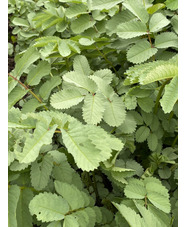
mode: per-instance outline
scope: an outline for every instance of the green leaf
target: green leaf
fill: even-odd
[[[174,15],[171,19],[171,23],[173,27],[173,29],[178,35],[178,15]]]
[[[165,86],[165,92],[161,100],[160,99],[160,103],[165,114],[166,113],[170,113],[172,110],[174,106],[174,105],[178,99],[178,78],[177,76],[173,78],[170,83]]]
[[[150,32],[157,32],[159,31],[170,23],[170,21],[161,13],[157,13],[153,14],[150,20],[149,24]]]
[[[68,8],[67,9],[65,12],[66,17],[70,18],[70,19],[79,15],[81,15],[85,13],[89,13],[87,11],[87,6],[83,4],[74,4],[72,5]]]
[[[166,33],[161,33],[161,34],[156,36],[155,39],[155,47],[160,48],[166,48],[173,47],[178,48],[178,38],[176,34],[172,32],[164,32]]]
[[[129,184],[125,186],[124,192],[126,196],[127,197],[131,199],[144,199],[146,194],[147,193],[145,188],[144,185],[143,181],[135,179],[130,179]]]
[[[117,5],[117,4],[122,2],[122,0],[95,0],[93,1],[92,2],[92,6],[91,10],[101,10],[105,9],[108,10]]]
[[[70,55],[71,53],[71,52],[70,48],[65,40],[59,40],[58,45],[58,50],[60,54],[62,57],[66,57]]]
[[[105,101],[106,101],[104,97],[101,93],[97,93],[93,95],[91,94],[87,94],[85,98],[83,108],[82,107],[83,113],[83,119],[84,119],[86,123],[91,124],[96,124],[100,123],[100,122],[103,117],[103,115],[105,108],[104,109]]]
[[[49,227],[62,227],[61,222],[59,221],[56,221],[52,222],[48,225],[46,226]],[[63,225],[64,227],[64,224]]]
[[[50,100],[50,104],[56,109],[67,109],[75,105],[76,105],[81,102],[84,98],[84,96],[76,89],[66,89],[61,91],[60,91],[52,95]]]
[[[28,91],[28,90],[25,89],[21,87],[17,86],[10,92],[10,94],[8,96],[8,109],[12,109],[10,108],[13,107],[19,100],[23,98]]]
[[[124,103],[126,107],[128,110],[132,110],[136,108],[137,104],[137,100],[135,96],[126,95],[124,99]]]
[[[89,197],[85,192],[81,191],[76,187],[73,185],[65,183],[59,181],[55,181],[54,185],[57,192],[59,194],[68,202],[70,209],[71,210],[75,210],[88,206],[90,202],[90,198]]]
[[[97,88],[97,87],[94,81],[93,81],[86,76],[77,72],[73,71],[66,73],[63,77],[64,81],[68,82],[69,83],[77,86],[78,87],[83,88],[88,91],[92,93],[96,93],[95,92]]]
[[[52,141],[52,137],[57,126],[58,125],[55,125],[50,128],[49,127],[45,122],[40,121],[40,122],[37,123],[36,128],[33,134],[33,138],[31,137],[27,137],[25,143],[25,145],[23,149],[23,152],[16,152],[16,156],[20,163],[30,163],[34,161],[38,156],[40,149],[42,146],[42,145],[46,144],[46,145],[51,143]]]
[[[143,62],[147,60],[151,57],[156,54],[158,50],[156,48],[152,48],[150,43],[148,41],[144,40],[141,40],[138,42],[127,51],[127,57],[128,61],[132,62],[133,63],[138,64]]]
[[[161,3],[158,3],[148,8],[147,11],[149,14],[153,14],[159,10],[165,8],[165,4]]]
[[[79,227],[79,225],[77,219],[72,215],[69,215],[65,216],[63,224],[63,227]]]
[[[33,69],[30,71],[27,77],[27,84],[31,86],[39,84],[39,83],[42,78],[43,77],[49,74],[51,70],[51,67],[49,63],[45,61],[40,61],[38,65]]]
[[[145,98],[138,98],[137,100],[138,104],[142,110],[148,113],[152,112],[154,105],[155,104],[151,98],[147,97]]]
[[[9,189],[8,190],[8,227],[16,227],[18,226],[17,223],[16,213],[17,205],[19,199],[20,193],[20,188],[16,185],[11,185]]]
[[[151,203],[158,208],[166,213],[169,213],[170,211],[171,206],[170,206],[168,190],[163,186],[161,184],[153,183],[155,182],[150,182],[146,184],[147,194],[147,196]]]
[[[79,55],[75,57],[74,60],[73,65],[74,71],[80,74],[82,74],[86,76],[89,76],[91,71],[88,61],[86,57],[82,55]]]
[[[25,51],[23,55],[16,63],[15,70],[15,74],[17,78],[18,79],[19,79],[24,71],[33,63],[37,60],[39,59],[40,55],[38,51],[37,52],[37,48],[32,46],[33,47],[30,47]]]
[[[150,133],[150,134],[147,139],[149,149],[152,151],[155,151],[158,145],[158,139],[155,133]]]
[[[30,99],[26,102],[24,103],[22,107],[21,112],[24,114],[31,112],[35,112],[35,111],[38,107],[43,106],[43,102],[42,105],[37,99],[33,98],[31,99]]]
[[[86,38],[80,38],[79,41],[80,44],[84,46],[90,46],[94,43],[96,42],[92,39]]]
[[[173,10],[177,10],[178,8],[178,0],[166,0],[165,3],[168,9]]]
[[[103,118],[105,122],[111,126],[115,126],[117,127],[122,124],[122,123],[125,119],[126,112],[125,111],[125,107],[123,102],[121,98],[115,95],[114,95],[112,99],[112,100],[106,102],[105,105],[105,109],[104,116]]]
[[[135,37],[140,36],[147,34],[147,28],[145,24],[139,21],[128,21],[130,22],[120,23],[117,27],[117,34],[120,38],[127,39]]]
[[[52,77],[52,78],[48,80],[43,84],[42,85],[39,90],[39,93],[43,100],[47,100],[50,95],[51,91],[56,87],[61,84],[61,80],[62,81],[60,76],[56,76]]]
[[[94,80],[95,77],[94,76],[98,77],[103,79],[103,80],[106,84],[110,84],[113,79],[114,76],[111,70],[107,69],[103,69],[95,71],[92,77],[89,77]]]
[[[163,167],[163,168],[158,170],[158,173],[162,180],[163,179],[169,179],[172,173],[171,174],[171,169],[168,167],[167,166]]]
[[[149,18],[149,16],[146,9],[145,8],[142,2],[143,1],[135,0],[127,0],[122,4],[136,16],[144,23],[148,23],[147,22]]]
[[[16,17],[14,17],[14,19],[12,21],[13,24],[17,26],[28,27],[29,27],[29,25],[28,21],[22,18]]]
[[[53,160],[51,156],[49,155],[45,155],[41,162],[39,163],[36,161],[32,163],[31,168],[31,181],[32,185],[37,191],[41,191],[42,190],[47,186],[48,182],[49,181],[53,166]]]
[[[65,199],[62,198],[62,197],[55,194],[45,192],[37,195],[32,199],[29,205],[30,212],[32,215],[36,215],[38,221],[47,222],[58,221],[64,219],[65,214],[69,211],[69,206]]]
[[[136,127],[136,122],[133,116],[130,112],[127,112],[127,114],[125,118],[125,121],[117,128],[123,133],[128,133],[126,134],[133,133],[135,131]]]
[[[136,141],[140,143],[145,141],[148,137],[150,133],[150,129],[149,128],[145,126],[141,126],[136,132],[135,137],[136,137]]]
[[[32,217],[29,211],[29,207],[28,209],[29,204],[32,199],[34,195],[31,189],[22,189],[20,193],[19,201],[18,201],[16,214],[17,220],[17,227],[21,227],[25,226],[29,227],[33,227],[32,221]]]
[[[78,34],[83,32],[87,29],[91,27],[93,27],[93,26],[96,22],[97,21],[92,21],[90,20],[90,16],[88,15],[82,15],[76,19],[75,20],[71,22],[71,28],[73,32],[73,33]]]
[[[132,209],[128,207],[123,204],[118,204],[113,202],[114,205],[119,211],[126,220],[131,227],[144,227],[144,225],[142,223],[142,219],[139,214],[138,214]]]

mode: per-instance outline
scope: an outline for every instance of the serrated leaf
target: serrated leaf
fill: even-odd
[[[74,4],[72,5],[68,8],[67,9],[65,12],[66,17],[71,18],[75,17],[76,16],[81,15],[85,13],[89,13],[87,11],[87,6],[83,4]]]
[[[28,21],[22,18],[16,17],[14,17],[14,19],[12,21],[13,24],[17,26],[28,27],[29,27],[29,25]]]
[[[114,205],[119,211],[126,220],[131,227],[144,227],[144,225],[142,223],[142,219],[139,214],[138,214],[132,209],[128,207],[123,204],[118,204],[113,202]]]
[[[158,170],[158,173],[162,180],[163,179],[169,179],[171,175],[171,171],[169,167],[166,166],[164,167],[163,168]]]
[[[110,84],[114,76],[113,75],[112,71],[108,69],[100,69],[102,70],[95,71],[92,77],[89,78],[92,78],[94,80],[95,77],[94,76],[102,78],[105,83]]]
[[[26,102],[24,103],[22,107],[21,112],[24,114],[31,112],[35,112],[35,110],[39,107],[43,105],[43,103],[41,104],[37,99],[33,98],[31,99],[30,99]]]
[[[126,168],[131,169],[133,169],[137,172],[135,173],[136,175],[141,177],[144,172],[143,168],[139,163],[134,160],[130,159],[132,160],[127,160],[126,164]]]
[[[79,227],[79,224],[76,218],[72,215],[69,215],[65,216],[63,224],[63,227]]]
[[[37,195],[32,199],[29,205],[30,212],[32,215],[36,215],[38,221],[47,222],[58,221],[64,219],[65,214],[69,211],[69,206],[65,199],[62,198],[62,197],[55,194],[45,192]]]
[[[27,81],[28,85],[32,86],[35,85],[39,84],[39,83],[42,78],[43,77],[49,74],[51,70],[51,67],[49,63],[45,61],[40,61],[38,65],[33,69],[30,71],[27,77]]]
[[[41,163],[39,163],[36,161],[32,163],[31,170],[31,182],[33,187],[38,191],[40,191],[44,189],[47,185],[50,178],[50,175],[52,171],[53,165],[53,160],[51,156],[49,155],[45,155]]]
[[[83,32],[87,29],[91,27],[93,27],[93,26],[96,22],[97,21],[92,21],[90,20],[90,16],[88,15],[82,15],[75,20],[71,22],[71,28],[73,32],[74,33],[79,34]]]
[[[137,100],[138,104],[142,110],[146,112],[147,113],[153,112],[152,111],[152,110],[154,106],[154,102],[151,98],[147,97],[145,98],[138,98]]]
[[[150,32],[156,32],[160,31],[163,27],[167,26],[170,22],[162,13],[156,13],[154,14],[153,14],[150,20],[149,25]]]
[[[87,199],[89,205],[89,198],[87,194],[79,190],[78,188],[73,185],[65,183],[59,181],[55,181],[54,186],[55,184],[55,188],[58,193],[59,194],[67,201],[70,207],[70,210],[76,210],[82,208],[86,206],[86,201]]]
[[[80,38],[79,41],[80,44],[84,46],[90,46],[94,43],[96,42],[92,39],[86,38]]]
[[[165,114],[166,113],[170,113],[172,110],[174,106],[174,105],[178,99],[178,78],[177,76],[173,78],[169,84],[165,86],[165,92],[161,100],[160,99],[160,103]]]
[[[22,87],[17,86],[9,93],[8,98],[8,109],[11,109],[18,101],[24,97],[24,95],[29,91],[27,90],[22,88]]]
[[[130,22],[120,23],[117,27],[117,34],[120,38],[127,39],[140,36],[147,34],[147,28],[145,24],[139,21],[128,21]]]
[[[96,93],[95,95],[89,94],[86,95],[84,102],[83,109],[82,107],[83,113],[83,119],[84,119],[86,123],[91,124],[96,124],[100,122],[103,117],[103,115],[105,108],[104,109],[105,101],[104,96],[100,93]]]
[[[66,57],[70,55],[71,53],[71,51],[66,41],[64,40],[59,40],[58,43],[58,50],[60,54],[62,57]]]
[[[144,186],[144,185],[143,181],[141,181],[136,179],[132,179],[128,182],[130,183],[125,187],[124,192],[126,196],[127,197],[133,199],[144,199],[146,195],[147,192]]]
[[[52,78],[48,80],[43,84],[42,85],[39,90],[39,93],[42,98],[42,99],[47,100],[50,95],[51,91],[56,87],[61,84],[61,80],[62,81],[60,77],[61,76],[56,76],[52,77]]]
[[[130,112],[127,112],[127,114],[125,118],[125,121],[117,128],[123,133],[128,133],[126,134],[133,133],[135,131],[136,127],[136,122],[133,116]]]
[[[121,98],[115,95],[114,95],[112,99],[112,101],[107,101],[105,104],[105,109],[104,116],[103,118],[105,122],[111,126],[117,126],[117,127],[122,124],[122,123],[125,119],[125,115],[126,115],[125,111],[125,107],[123,102]]]
[[[161,34],[155,37],[155,47],[160,48],[166,48],[173,47],[178,48],[178,38],[176,34],[172,32],[164,32],[166,33],[161,33]]]
[[[158,139],[155,133],[150,133],[150,134],[147,139],[149,149],[152,151],[155,151],[158,145]]]
[[[77,86],[78,87],[83,88],[88,91],[92,93],[96,93],[95,92],[97,88],[97,87],[94,81],[91,80],[91,79],[84,75],[76,72],[74,71],[73,71],[66,73],[63,77],[64,81],[65,81],[72,84]]]
[[[149,16],[142,2],[143,1],[133,0],[127,0],[122,4],[129,10],[143,22],[143,23],[147,23],[147,22],[149,18]]]
[[[137,100],[135,96],[126,95],[124,99],[124,101],[125,105],[128,110],[132,110],[136,108],[137,104]]]
[[[178,35],[178,15],[174,15],[171,19],[171,23],[173,27],[173,29]]]
[[[59,221],[56,221],[52,222],[48,225],[46,226],[49,227],[62,227],[61,222]],[[64,224],[63,225],[64,227]]]
[[[74,71],[80,74],[82,74],[86,76],[89,76],[91,71],[88,61],[86,57],[82,55],[79,55],[75,57],[74,60],[73,65]]]
[[[32,191],[29,189],[23,189],[22,191],[21,189],[19,200],[17,206],[16,216],[17,220],[17,227],[21,227],[25,226],[29,227],[33,227],[32,221],[32,217],[29,211],[29,207],[28,209],[29,204],[32,199],[34,195]]]
[[[128,61],[132,62],[133,63],[138,64],[143,62],[147,60],[151,57],[156,54],[158,50],[156,48],[152,48],[150,43],[148,41],[144,40],[141,40],[138,42],[127,51],[127,57]]]
[[[32,46],[33,47],[29,47],[25,52],[21,58],[16,62],[15,70],[15,74],[18,79],[19,79],[24,71],[33,63],[37,60],[39,59],[40,55],[38,51],[37,52],[37,48]]]
[[[136,137],[136,141],[140,143],[145,141],[148,137],[150,133],[150,129],[149,128],[145,126],[141,126],[136,132],[135,137]]]
[[[52,95],[50,100],[50,104],[56,109],[67,109],[75,105],[76,105],[81,102],[84,98],[84,96],[76,89],[64,89],[66,90],[62,90]]]
[[[159,10],[165,8],[165,4],[161,3],[158,3],[148,8],[147,11],[149,14],[153,14]]]
[[[121,0],[95,0],[93,1],[92,2],[92,6],[91,10],[101,10],[106,9],[106,10],[110,9],[119,3],[123,1]]]
[[[177,10],[178,8],[178,0],[166,0],[165,3],[168,9],[173,10]]]
[[[8,190],[8,227],[17,227],[17,223],[16,214],[17,204],[19,199],[20,193],[20,188],[16,185],[11,185],[9,189]]]
[[[58,125],[53,125],[50,129],[49,126],[44,122],[41,121],[37,123],[36,128],[33,134],[33,138],[31,137],[27,137],[24,148],[23,147],[23,152],[16,152],[16,156],[20,163],[30,163],[34,161],[38,156],[40,149],[41,148],[43,144],[50,144],[52,141],[52,137],[57,126]]]

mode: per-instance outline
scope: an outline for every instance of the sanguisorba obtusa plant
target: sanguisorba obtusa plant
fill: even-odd
[[[177,227],[178,189],[177,149],[178,129],[178,55],[178,0],[173,0],[9,0],[9,54],[14,57],[15,67],[8,75],[8,116],[9,148],[8,152],[9,180],[8,184],[9,198],[8,227],[15,227],[121,227]]]

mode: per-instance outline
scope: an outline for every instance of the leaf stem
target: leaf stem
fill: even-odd
[[[148,38],[152,49],[153,48],[155,47],[153,45],[152,42],[150,35],[150,32],[148,30]],[[155,56],[153,54],[152,59],[154,62],[155,60]]]
[[[178,140],[178,135],[177,135],[174,140],[171,146],[174,148]]]
[[[96,195],[96,200],[98,205],[102,204],[101,203],[98,191],[97,186],[95,175],[95,174],[94,170],[92,173],[93,179],[93,183],[94,191]]]
[[[41,103],[43,103],[41,99],[30,89],[28,87],[15,77],[8,73],[8,75],[16,81],[23,87],[27,90]],[[43,107],[47,110],[49,109],[44,105]]]
[[[171,79],[167,79],[161,86],[161,87],[157,96],[155,105],[154,109],[154,113],[156,114],[158,110],[159,102],[160,99],[165,86],[170,80]]]

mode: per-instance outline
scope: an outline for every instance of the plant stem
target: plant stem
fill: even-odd
[[[8,75],[16,81],[23,87],[27,90],[41,103],[43,103],[41,99],[30,89],[28,87],[15,77],[8,73]],[[47,110],[49,109],[44,105],[43,107]]]
[[[154,109],[154,113],[156,114],[158,110],[159,102],[160,99],[165,86],[170,80],[171,79],[167,79],[161,86],[161,87],[157,96],[157,97]]]
[[[177,135],[174,140],[172,144],[173,149],[175,145],[178,140],[178,135]]]
[[[117,71],[113,65],[111,61],[108,60],[104,53],[102,53],[99,49],[96,44],[94,45],[96,49],[105,60],[112,68],[116,74],[119,78],[120,80],[121,78]]]
[[[70,71],[69,62],[68,63],[68,58],[65,58],[65,60],[67,71]]]
[[[123,11],[122,10],[122,3],[120,3],[119,6],[119,12]]]
[[[60,88],[58,84],[57,87],[60,92]],[[52,73],[50,73],[51,77],[54,77]]]
[[[145,207],[146,209],[148,204],[147,203],[147,196],[145,194]]]
[[[152,42],[149,31],[148,32],[148,38],[151,45],[151,48],[154,48],[153,44],[152,43]],[[154,62],[155,60],[155,56],[153,54],[152,59]]]

